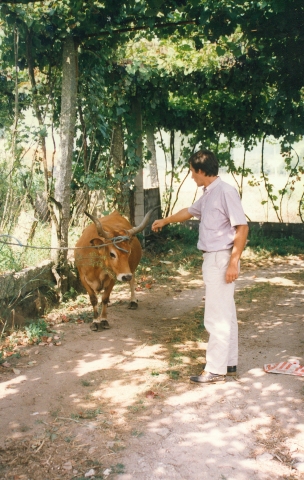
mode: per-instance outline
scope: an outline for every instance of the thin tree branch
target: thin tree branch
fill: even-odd
[[[0,5],[3,4],[9,4],[13,5],[20,4],[24,4],[26,5],[30,3],[47,3],[43,0],[0,0]]]
[[[92,34],[82,35],[81,34],[81,38],[83,38],[88,39],[86,38],[100,37],[107,36],[113,34],[117,34],[131,32],[146,30],[150,29],[152,27],[145,25],[141,26],[129,27],[115,29]],[[171,22],[161,23],[157,24],[157,23],[153,25],[153,29],[172,27],[187,25],[196,25],[196,21],[194,20],[187,20],[189,21]]]

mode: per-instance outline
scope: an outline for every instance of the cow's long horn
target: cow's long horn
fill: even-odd
[[[102,225],[98,218],[93,216],[86,211],[84,213],[93,221],[95,225],[99,236],[102,237],[107,238],[111,238],[111,234],[103,229]]]
[[[160,208],[160,206],[158,206],[148,211],[141,223],[137,226],[134,227],[126,232],[129,236],[131,236],[143,231],[148,224],[151,216],[154,211]]]

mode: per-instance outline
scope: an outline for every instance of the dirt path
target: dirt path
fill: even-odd
[[[243,273],[237,284],[237,305],[240,328],[240,360],[237,379],[228,379],[225,385],[197,386],[189,383],[189,375],[198,373],[205,354],[207,334],[200,326],[203,307],[203,285],[201,280],[185,274],[168,285],[153,284],[138,292],[139,306],[137,311],[127,310],[127,290],[116,291],[112,297],[112,305],[109,309],[110,330],[96,333],[90,331],[88,324],[79,322],[91,310],[87,303],[70,303],[67,311],[53,312],[50,317],[72,322],[56,324],[53,329],[60,338],[61,345],[23,347],[20,358],[7,359],[7,366],[0,366],[0,389],[1,407],[0,430],[0,479],[29,480],[78,479],[165,480],[263,480],[304,478],[304,379],[295,376],[267,374],[263,371],[263,364],[294,358],[303,363],[303,322],[304,288],[303,262],[297,260],[263,270],[257,269]]]

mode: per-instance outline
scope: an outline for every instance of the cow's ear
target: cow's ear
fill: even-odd
[[[100,238],[95,238],[90,240],[90,244],[93,246],[103,246],[104,244],[104,240]]]

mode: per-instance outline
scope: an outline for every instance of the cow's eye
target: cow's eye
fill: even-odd
[[[112,252],[110,252],[110,256],[113,258],[116,258],[116,255]]]

